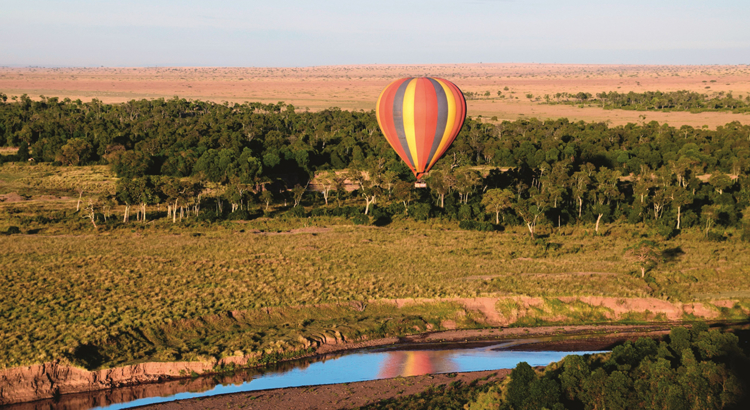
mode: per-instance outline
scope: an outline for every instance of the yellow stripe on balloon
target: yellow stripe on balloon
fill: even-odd
[[[441,156],[440,154],[450,142],[449,137],[453,129],[455,124],[456,104],[455,97],[450,87],[449,87],[442,81],[438,79],[434,79],[441,85],[446,96],[448,110],[447,121],[440,143],[427,169],[431,168],[434,164]]]
[[[419,164],[416,137],[415,116],[414,105],[415,107],[415,95],[417,80],[415,79],[411,79],[405,91],[403,101],[403,121],[404,131],[407,142],[414,164],[414,169],[420,170]]]

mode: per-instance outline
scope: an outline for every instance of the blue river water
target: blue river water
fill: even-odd
[[[556,351],[519,351],[506,349],[510,344],[506,342],[487,346],[435,348],[416,350],[371,350],[342,355],[334,358],[312,362],[300,362],[298,366],[279,371],[249,373],[245,380],[224,384],[220,382],[212,388],[197,392],[183,392],[162,397],[149,397],[121,403],[115,403],[95,408],[114,410],[178,400],[269,389],[366,381],[396,377],[440,373],[465,372],[514,368],[519,362],[526,362],[532,366],[544,366],[560,360],[567,355],[601,353],[597,351],[560,352]]]

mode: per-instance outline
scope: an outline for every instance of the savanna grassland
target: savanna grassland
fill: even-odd
[[[646,108],[621,103],[618,109],[549,103],[538,97],[552,81],[560,92],[632,89],[697,90],[707,81],[719,92],[747,93],[747,67],[606,67],[550,66],[473,66],[345,67],[300,69],[155,69],[151,72],[125,69],[16,69],[0,72],[0,370],[53,361],[91,370],[148,362],[230,363],[252,366],[313,354],[338,343],[360,342],[444,330],[535,326],[589,324],[682,323],[705,319],[727,322],[746,321],[750,312],[750,254],[750,130],[745,113],[668,111],[639,90]],[[381,136],[371,102],[390,79],[415,74],[433,74],[457,81],[468,97],[470,116],[450,149],[417,190],[413,175]],[[24,87],[38,87],[61,97],[15,97]],[[247,81],[259,94],[232,94],[238,83]],[[310,85],[323,96],[298,97]],[[214,103],[248,99],[285,103]],[[71,81],[89,91],[65,91]],[[187,98],[154,99],[178,91]],[[65,96],[98,98],[85,103]],[[128,94],[136,84],[143,93]]]
[[[318,217],[296,218],[282,214],[245,221],[201,222],[189,217],[175,224],[156,208],[145,222],[120,223],[121,207],[95,230],[82,212],[75,212],[78,199],[71,188],[86,180],[88,192],[109,191],[115,180],[107,167],[55,167],[6,164],[0,171],[5,191],[21,192],[20,200],[0,204],[0,232],[19,225],[21,233],[0,237],[0,258],[3,262],[2,336],[3,368],[60,359],[91,369],[148,361],[200,360],[245,354],[254,364],[313,351],[317,341],[382,337],[455,327],[468,328],[495,325],[484,311],[468,308],[462,301],[474,298],[498,297],[493,311],[507,324],[638,322],[668,319],[662,314],[640,310],[628,315],[612,316],[613,308],[556,298],[574,296],[603,296],[625,301],[650,298],[677,303],[705,302],[717,319],[742,320],[750,306],[750,287],[746,278],[750,258],[738,233],[728,228],[725,242],[707,241],[702,230],[686,230],[674,239],[663,239],[656,230],[641,226],[610,224],[603,235],[594,235],[593,226],[543,227],[533,241],[522,226],[508,226],[502,233],[459,230],[458,222],[434,218],[423,222],[400,216],[384,227],[356,225],[346,217]],[[625,249],[645,237],[660,242],[664,255],[644,279]],[[535,297],[543,302],[530,307],[516,297]],[[399,299],[430,299],[414,304],[393,303]],[[728,305],[708,305],[716,300],[735,300]]]
[[[614,125],[640,122],[641,112],[545,104],[545,95],[553,96],[558,93],[644,92],[655,91],[669,92],[684,90],[708,94],[729,93],[744,97],[750,94],[750,67],[746,65],[720,66],[615,65],[551,64],[445,64],[441,65],[370,65],[285,68],[176,67],[128,68],[14,68],[0,67],[0,92],[16,96],[27,94],[35,99],[40,95],[89,101],[94,98],[107,103],[120,103],[135,99],[171,98],[176,95],[192,100],[238,103],[253,101],[272,103],[284,101],[301,109],[319,111],[334,107],[349,110],[372,110],[381,90],[396,78],[430,75],[445,78],[457,84],[470,98],[467,102],[469,115],[510,121],[526,118],[550,119],[565,118],[590,122],[607,121]],[[647,112],[647,121],[656,121],[678,127],[684,125],[713,128],[735,121],[748,124],[750,116],[725,112],[699,112]]]

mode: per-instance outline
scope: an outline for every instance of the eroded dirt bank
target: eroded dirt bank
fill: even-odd
[[[599,318],[604,322],[638,315],[641,320],[658,320],[678,321],[682,319],[699,318],[713,320],[723,317],[721,308],[728,309],[737,305],[734,301],[715,301],[710,303],[678,304],[656,299],[630,299],[597,297],[571,298],[556,298],[557,302],[541,298],[515,297],[488,297],[465,299],[442,299],[462,305],[465,310],[481,313],[487,326],[520,325],[523,318],[550,323],[572,323]],[[135,386],[215,372],[217,368],[232,364],[242,367],[255,362],[257,355],[225,357],[221,359],[198,362],[147,363],[94,371],[68,366],[58,361],[29,366],[0,370],[0,405],[27,402],[58,397],[64,395],[130,386]],[[348,350],[402,343],[457,342],[476,340],[498,340],[549,335],[602,334],[628,333],[633,336],[668,331],[669,325],[657,324],[649,326],[597,325],[526,327],[462,330],[450,330],[455,324],[448,321],[440,326],[448,331],[423,333],[399,338],[394,337],[371,340],[346,340],[335,335],[308,342],[314,344],[315,356]],[[119,402],[149,396],[145,388],[117,393],[125,397],[104,398],[104,402]],[[439,300],[400,299],[390,302],[400,306],[418,303],[430,304]],[[174,386],[186,386],[185,382]]]

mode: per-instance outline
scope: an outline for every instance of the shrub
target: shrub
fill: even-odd
[[[492,223],[486,222],[481,222],[470,220],[462,220],[459,224],[459,228],[467,230],[473,230],[486,232],[493,231],[497,228]]]
[[[458,219],[463,221],[464,220],[470,220],[472,217],[472,207],[468,204],[464,204],[459,207],[458,212]]]
[[[303,206],[297,206],[290,209],[290,210],[286,212],[286,215],[290,217],[303,218],[307,217],[307,214]]]
[[[228,217],[229,220],[247,220],[251,219],[251,214],[246,210],[236,210],[236,211],[229,214]]]
[[[430,218],[431,214],[431,208],[430,204],[424,203],[419,203],[414,205],[410,209],[410,213],[413,218],[419,221],[425,221]]]
[[[355,225],[368,225],[370,221],[369,217],[367,215],[361,214],[356,214],[352,219]]]

